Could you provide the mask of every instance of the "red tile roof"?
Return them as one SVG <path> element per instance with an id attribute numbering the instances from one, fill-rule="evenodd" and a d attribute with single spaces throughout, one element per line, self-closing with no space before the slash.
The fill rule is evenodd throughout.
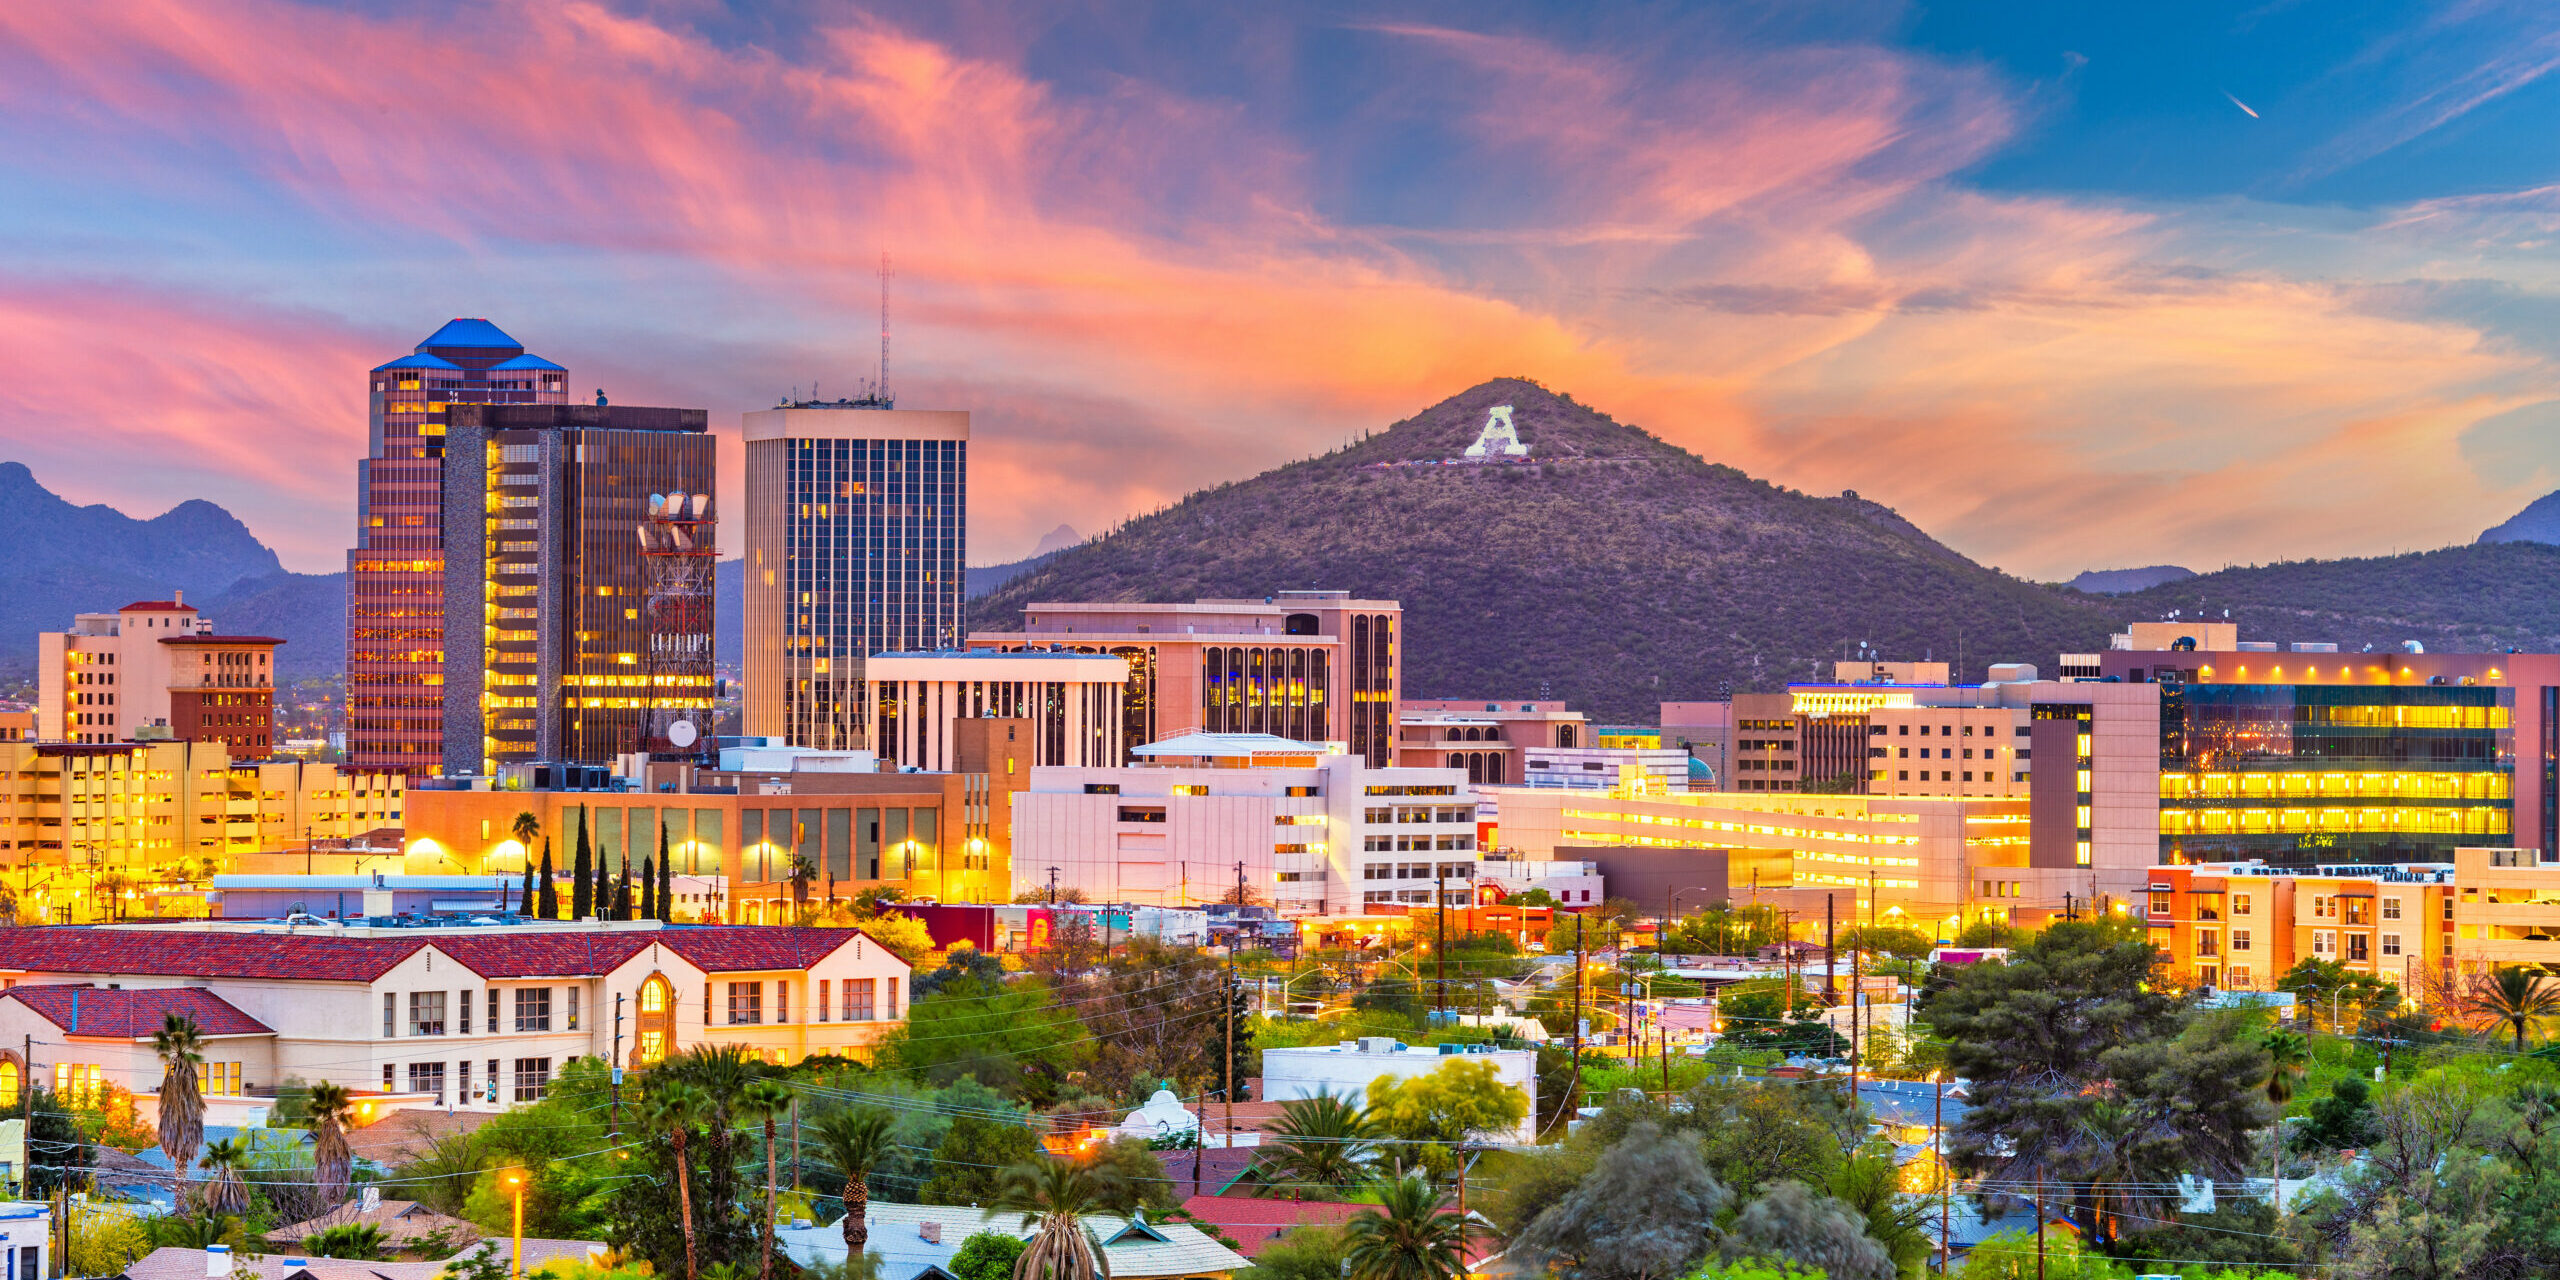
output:
<path id="1" fill-rule="evenodd" d="M 71 1035 L 141 1040 L 161 1030 L 167 1014 L 175 1013 L 192 1019 L 201 1033 L 208 1036 L 273 1034 L 273 1030 L 209 991 L 193 988 L 107 989 L 85 984 L 23 985 L 0 992 L 0 999 L 16 1001 Z"/>
<path id="2" fill-rule="evenodd" d="M 647 932 L 541 933 L 493 930 L 386 938 L 214 933 L 184 929 L 100 930 L 81 925 L 0 929 L 0 970 L 66 973 L 126 973 L 171 976 L 371 982 L 429 945 L 481 976 L 490 979 L 598 975 L 617 967 L 651 945 L 661 945 L 707 973 L 802 969 L 853 941 L 859 930 L 754 926 L 681 927 Z"/>
<path id="3" fill-rule="evenodd" d="M 1181 1209 L 1194 1220 L 1211 1223 L 1237 1242 L 1247 1257 L 1258 1255 L 1270 1242 L 1296 1226 L 1310 1224 L 1330 1225 L 1344 1222 L 1370 1206 L 1355 1203 L 1198 1195 L 1187 1198 Z"/>
<path id="4" fill-rule="evenodd" d="M 140 601 L 125 605 L 117 612 L 148 611 L 195 611 L 194 606 L 189 606 L 173 601 Z"/>
<path id="5" fill-rule="evenodd" d="M 165 645 L 204 645 L 249 644 L 282 645 L 288 641 L 277 637 L 245 635 L 187 634 L 161 638 L 158 642 Z"/>

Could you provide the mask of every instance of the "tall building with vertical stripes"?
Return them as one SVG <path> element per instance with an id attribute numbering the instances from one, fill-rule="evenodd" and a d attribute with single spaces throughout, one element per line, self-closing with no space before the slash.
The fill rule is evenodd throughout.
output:
<path id="1" fill-rule="evenodd" d="M 884 400 L 798 401 L 742 415 L 745 449 L 744 732 L 782 738 L 794 745 L 832 749 L 869 747 L 874 711 L 864 666 L 871 654 L 958 649 L 964 635 L 968 412 L 897 410 Z"/>
<path id="2" fill-rule="evenodd" d="M 450 406 L 458 404 L 566 404 L 568 395 L 566 368 L 535 355 L 486 319 L 455 318 L 417 345 L 412 353 L 372 369 L 368 381 L 368 455 L 358 463 L 358 540 L 348 556 L 347 752 L 351 766 L 419 774 L 438 769 L 442 754 L 444 542 L 443 538 L 444 446 Z"/>

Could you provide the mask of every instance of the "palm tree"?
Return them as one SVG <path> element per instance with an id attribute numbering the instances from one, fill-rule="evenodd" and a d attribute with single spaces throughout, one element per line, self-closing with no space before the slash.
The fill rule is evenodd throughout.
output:
<path id="1" fill-rule="evenodd" d="M 164 1015 L 163 1027 L 153 1034 L 154 1049 L 164 1064 L 164 1074 L 159 1093 L 157 1132 L 160 1146 L 183 1184 L 203 1138 L 204 1102 L 198 1085 L 203 1043 L 198 1025 L 189 1017 L 173 1012 Z"/>
<path id="2" fill-rule="evenodd" d="M 353 1112 L 346 1088 L 328 1080 L 311 1085 L 308 1103 L 315 1140 L 313 1153 L 316 1188 L 324 1204 L 333 1207 L 343 1202 L 349 1194 L 352 1159 L 346 1140 L 346 1128 Z"/>
<path id="3" fill-rule="evenodd" d="M 250 1206 L 250 1193 L 240 1175 L 240 1169 L 250 1153 L 239 1142 L 231 1139 L 218 1139 L 206 1145 L 200 1166 L 213 1174 L 204 1191 L 204 1202 L 209 1217 L 216 1219 L 244 1216 Z"/>
<path id="4" fill-rule="evenodd" d="M 670 1081 L 657 1086 L 640 1108 L 644 1122 L 667 1130 L 677 1172 L 681 1225 L 685 1246 L 687 1280 L 694 1280 L 697 1274 L 695 1237 L 690 1190 L 688 1140 L 692 1127 L 701 1122 L 711 1110 L 711 1099 L 701 1088 L 681 1081 Z"/>
<path id="5" fill-rule="evenodd" d="M 1265 1147 L 1258 1163 L 1266 1191 L 1276 1191 L 1285 1185 L 1293 1192 L 1311 1188 L 1326 1196 L 1368 1180 L 1375 1155 L 1375 1127 L 1358 1107 L 1326 1090 L 1312 1096 L 1282 1103 L 1276 1127 L 1280 1140 Z"/>
<path id="6" fill-rule="evenodd" d="M 324 1228 L 306 1235 L 301 1242 L 302 1251 L 313 1256 L 368 1261 L 388 1258 L 380 1227 L 371 1223 L 347 1223 Z"/>
<path id="7" fill-rule="evenodd" d="M 1454 1280 L 1465 1273 L 1464 1253 L 1475 1231 L 1464 1218 L 1442 1211 L 1442 1195 L 1427 1177 L 1417 1171 L 1384 1181 L 1377 1185 L 1378 1206 L 1354 1216 L 1345 1225 L 1350 1244 L 1344 1256 L 1348 1280 Z"/>
<path id="8" fill-rule="evenodd" d="M 2490 1019 L 2493 1024 L 2512 1027 L 2517 1054 L 2525 1052 L 2527 1029 L 2537 1020 L 2560 1015 L 2560 985 L 2546 983 L 2541 975 L 2529 966 L 2501 966 L 2489 974 L 2477 975 L 2463 1001 L 2467 1008 Z"/>
<path id="9" fill-rule="evenodd" d="M 541 824 L 536 815 L 529 811 L 520 811 L 511 824 L 511 831 L 516 841 L 530 854 L 534 841 L 541 836 Z"/>
<path id="10" fill-rule="evenodd" d="M 890 1113 L 873 1107 L 831 1111 L 812 1123 L 822 1156 L 844 1176 L 845 1214 L 840 1228 L 851 1260 L 862 1258 L 867 1250 L 867 1178 L 893 1151 Z"/>
<path id="11" fill-rule="evenodd" d="M 1022 1225 L 1038 1224 L 1038 1229 L 1015 1264 L 1014 1280 L 1090 1280 L 1109 1276 L 1107 1256 L 1081 1219 L 1100 1210 L 1114 1198 L 1116 1176 L 1088 1166 L 1049 1157 L 1012 1166 L 1001 1173 L 991 1212 L 1019 1213 Z"/>
<path id="12" fill-rule="evenodd" d="M 2278 1211 L 2282 1212 L 2281 1159 L 2284 1136 L 2283 1124 L 2286 1106 L 2295 1094 L 2297 1083 L 2304 1076 L 2310 1057 L 2308 1041 L 2302 1034 L 2281 1030 L 2271 1030 L 2261 1037 L 2260 1046 L 2270 1057 L 2271 1075 L 2265 1087 L 2268 1099 L 2275 1106 L 2274 1161 L 2274 1181 Z"/>
<path id="13" fill-rule="evenodd" d="M 759 1275 L 769 1280 L 772 1266 L 778 1203 L 778 1174 L 777 1117 L 789 1109 L 795 1096 L 787 1085 L 777 1079 L 765 1078 L 750 1083 L 743 1092 L 738 1109 L 740 1115 L 762 1118 L 767 1156 L 767 1191 L 762 1238 L 762 1252 Z"/>

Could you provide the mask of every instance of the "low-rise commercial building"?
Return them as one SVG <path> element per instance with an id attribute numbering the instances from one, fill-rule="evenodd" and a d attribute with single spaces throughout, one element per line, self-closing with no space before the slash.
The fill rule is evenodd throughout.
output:
<path id="1" fill-rule="evenodd" d="M 1092 767 L 1123 763 L 1123 700 L 1129 673 L 1128 659 L 1108 654 L 1040 651 L 955 650 L 875 654 L 867 660 L 867 677 L 875 704 L 871 742 L 878 757 L 893 768 L 951 772 L 958 753 L 958 725 L 965 720 L 994 718 L 1026 720 L 1032 728 L 1025 747 L 1030 765 Z"/>
<path id="2" fill-rule="evenodd" d="M 1027 789 L 1015 798 L 1014 889 L 1073 888 L 1098 901 L 1197 906 L 1232 895 L 1241 879 L 1250 896 L 1292 915 L 1355 911 L 1365 902 L 1431 902 L 1436 891 L 1454 906 L 1470 901 L 1477 856 L 1476 795 L 1462 768 L 1372 768 L 1356 755 L 1262 734 L 1194 734 L 1135 749 L 1140 758 L 1161 763 L 1108 769 L 1032 769 Z"/>
<path id="3" fill-rule="evenodd" d="M 1026 606 L 1021 632 L 972 632 L 969 647 L 1006 650 L 1059 650 L 1118 655 L 1130 664 L 1123 705 L 1125 750 L 1191 731 L 1267 734 L 1300 742 L 1340 742 L 1374 768 L 1395 762 L 1401 663 L 1401 605 L 1394 601 L 1360 600 L 1341 590 L 1287 590 L 1262 599 L 1201 600 L 1186 604 L 1041 602 Z"/>
<path id="4" fill-rule="evenodd" d="M 1465 768 L 1471 782 L 1501 784 L 1520 781 L 1528 769 L 1524 753 L 1532 748 L 1553 749 L 1589 748 L 1594 745 L 1584 715 L 1553 701 L 1410 700 L 1399 703 L 1396 763 L 1401 766 Z"/>
<path id="5" fill-rule="evenodd" d="M 903 1019 L 909 965 L 858 930 L 663 926 L 651 923 L 384 928 L 205 922 L 197 924 L 0 930 L 1 1080 L 34 1078 L 72 1095 L 111 1084 L 146 1099 L 155 1096 L 163 1070 L 149 1039 L 170 1012 L 194 1018 L 210 1037 L 202 1076 L 213 1099 L 269 1097 L 288 1078 L 414 1097 L 422 1104 L 494 1110 L 537 1099 L 568 1060 L 595 1056 L 636 1068 L 703 1044 L 738 1044 L 779 1065 L 813 1054 L 860 1054 Z"/>

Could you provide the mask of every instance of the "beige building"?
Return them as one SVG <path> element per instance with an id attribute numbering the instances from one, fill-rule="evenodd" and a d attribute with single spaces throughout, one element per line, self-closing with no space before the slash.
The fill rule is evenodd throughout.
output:
<path id="1" fill-rule="evenodd" d="M 1112 765 L 1123 759 L 1123 700 L 1130 663 L 1112 654 L 954 650 L 873 655 L 868 664 L 874 707 L 873 748 L 883 767 L 944 771 L 955 768 L 958 724 L 968 719 L 1017 718 L 1031 722 L 1028 751 L 1033 765 L 1086 767 Z"/>
<path id="2" fill-rule="evenodd" d="M 1525 752 L 1532 748 L 1579 749 L 1595 745 L 1585 716 L 1560 702 L 1448 699 L 1399 702 L 1396 762 L 1399 766 L 1465 768 L 1471 782 L 1497 785 L 1522 782 L 1528 768 Z"/>
<path id="3" fill-rule="evenodd" d="M 1022 632 L 973 632 L 970 647 L 1008 650 L 1057 649 L 1118 655 L 1129 661 L 1123 741 L 1129 749 L 1191 732 L 1269 734 L 1301 743 L 1340 742 L 1371 767 L 1385 767 L 1396 760 L 1401 657 L 1401 605 L 1394 601 L 1360 600 L 1341 590 L 1287 590 L 1259 600 L 1204 600 L 1181 604 L 1043 602 L 1026 607 Z"/>
<path id="4" fill-rule="evenodd" d="M 222 742 L 236 755 L 259 759 L 272 751 L 274 651 L 280 640 L 257 636 L 221 636 L 179 593 L 170 601 L 137 601 L 111 613 L 79 614 L 68 631 L 39 633 L 37 740 L 95 744 L 166 738 Z"/>

